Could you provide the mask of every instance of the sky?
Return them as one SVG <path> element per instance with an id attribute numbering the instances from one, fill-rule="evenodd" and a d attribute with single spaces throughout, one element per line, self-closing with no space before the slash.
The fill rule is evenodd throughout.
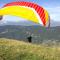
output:
<path id="1" fill-rule="evenodd" d="M 39 5 L 45 8 L 48 12 L 50 16 L 50 19 L 56 21 L 60 21 L 60 0 L 0 0 L 0 8 L 5 4 L 10 2 L 19 1 L 25 1 L 37 3 Z M 16 21 L 16 20 L 20 21 L 20 20 L 24 21 L 24 19 L 18 17 L 10 16 L 4 16 L 3 22 L 4 20 L 5 22 L 7 21 L 11 21 L 13 20 L 11 19 L 15 19 L 13 21 Z"/>

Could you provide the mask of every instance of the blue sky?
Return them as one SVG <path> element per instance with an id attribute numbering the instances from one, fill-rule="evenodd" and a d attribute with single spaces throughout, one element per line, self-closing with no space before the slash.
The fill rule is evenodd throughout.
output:
<path id="1" fill-rule="evenodd" d="M 27 1 L 36 3 L 41 6 L 45 8 L 48 12 L 50 16 L 51 20 L 58 21 L 60 21 L 60 0 L 0 0 L 0 8 L 5 4 L 9 2 L 18 1 Z M 13 17 L 14 20 L 13 21 L 16 20 L 20 21 L 20 20 L 24 21 L 24 19 L 16 17 L 9 16 L 5 16 L 3 20 L 6 21 L 12 21 L 12 19 Z"/>

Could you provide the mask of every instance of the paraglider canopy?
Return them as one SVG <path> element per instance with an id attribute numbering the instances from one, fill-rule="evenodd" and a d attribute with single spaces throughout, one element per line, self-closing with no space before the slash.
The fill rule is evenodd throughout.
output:
<path id="1" fill-rule="evenodd" d="M 12 3 L 5 4 L 0 10 L 0 15 L 2 15 L 1 18 L 2 20 L 2 16 L 5 15 L 12 15 L 21 17 L 36 23 L 42 24 L 40 25 L 44 26 L 48 26 L 47 25 L 49 22 L 49 15 L 47 11 L 42 7 L 34 3 L 28 2 L 10 2 Z"/>

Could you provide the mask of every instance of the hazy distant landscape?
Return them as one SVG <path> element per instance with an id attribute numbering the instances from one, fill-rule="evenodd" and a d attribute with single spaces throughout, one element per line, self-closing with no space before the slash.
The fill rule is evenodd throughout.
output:
<path id="1" fill-rule="evenodd" d="M 15 39 L 25 41 L 27 41 L 27 37 L 31 35 L 32 37 L 32 43 L 40 43 L 38 44 L 42 43 L 46 44 L 47 43 L 55 44 L 56 42 L 59 43 L 60 41 L 60 26 L 52 27 L 48 29 L 47 29 L 44 27 L 38 26 L 40 25 L 27 26 L 13 25 L 6 25 L 4 26 L 0 26 L 0 38 L 4 38 Z"/>

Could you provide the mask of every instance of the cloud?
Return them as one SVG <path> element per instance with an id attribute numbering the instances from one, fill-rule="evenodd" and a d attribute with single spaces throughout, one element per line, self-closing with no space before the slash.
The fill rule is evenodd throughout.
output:
<path id="1" fill-rule="evenodd" d="M 24 19 L 19 17 L 7 15 L 6 14 L 0 22 L 0 25 L 21 25 L 25 26 L 34 25 L 38 25 L 36 24 L 35 23 Z"/>
<path id="2" fill-rule="evenodd" d="M 52 19 L 56 21 L 60 21 L 60 7 L 58 6 L 56 7 L 49 7 L 51 8 L 48 7 L 46 8 L 49 13 L 49 14 L 51 18 Z"/>
<path id="3" fill-rule="evenodd" d="M 4 21 L 13 21 L 11 22 L 16 21 L 14 22 L 26 21 L 25 19 L 19 17 L 7 15 L 6 14 L 3 18 Z"/>

